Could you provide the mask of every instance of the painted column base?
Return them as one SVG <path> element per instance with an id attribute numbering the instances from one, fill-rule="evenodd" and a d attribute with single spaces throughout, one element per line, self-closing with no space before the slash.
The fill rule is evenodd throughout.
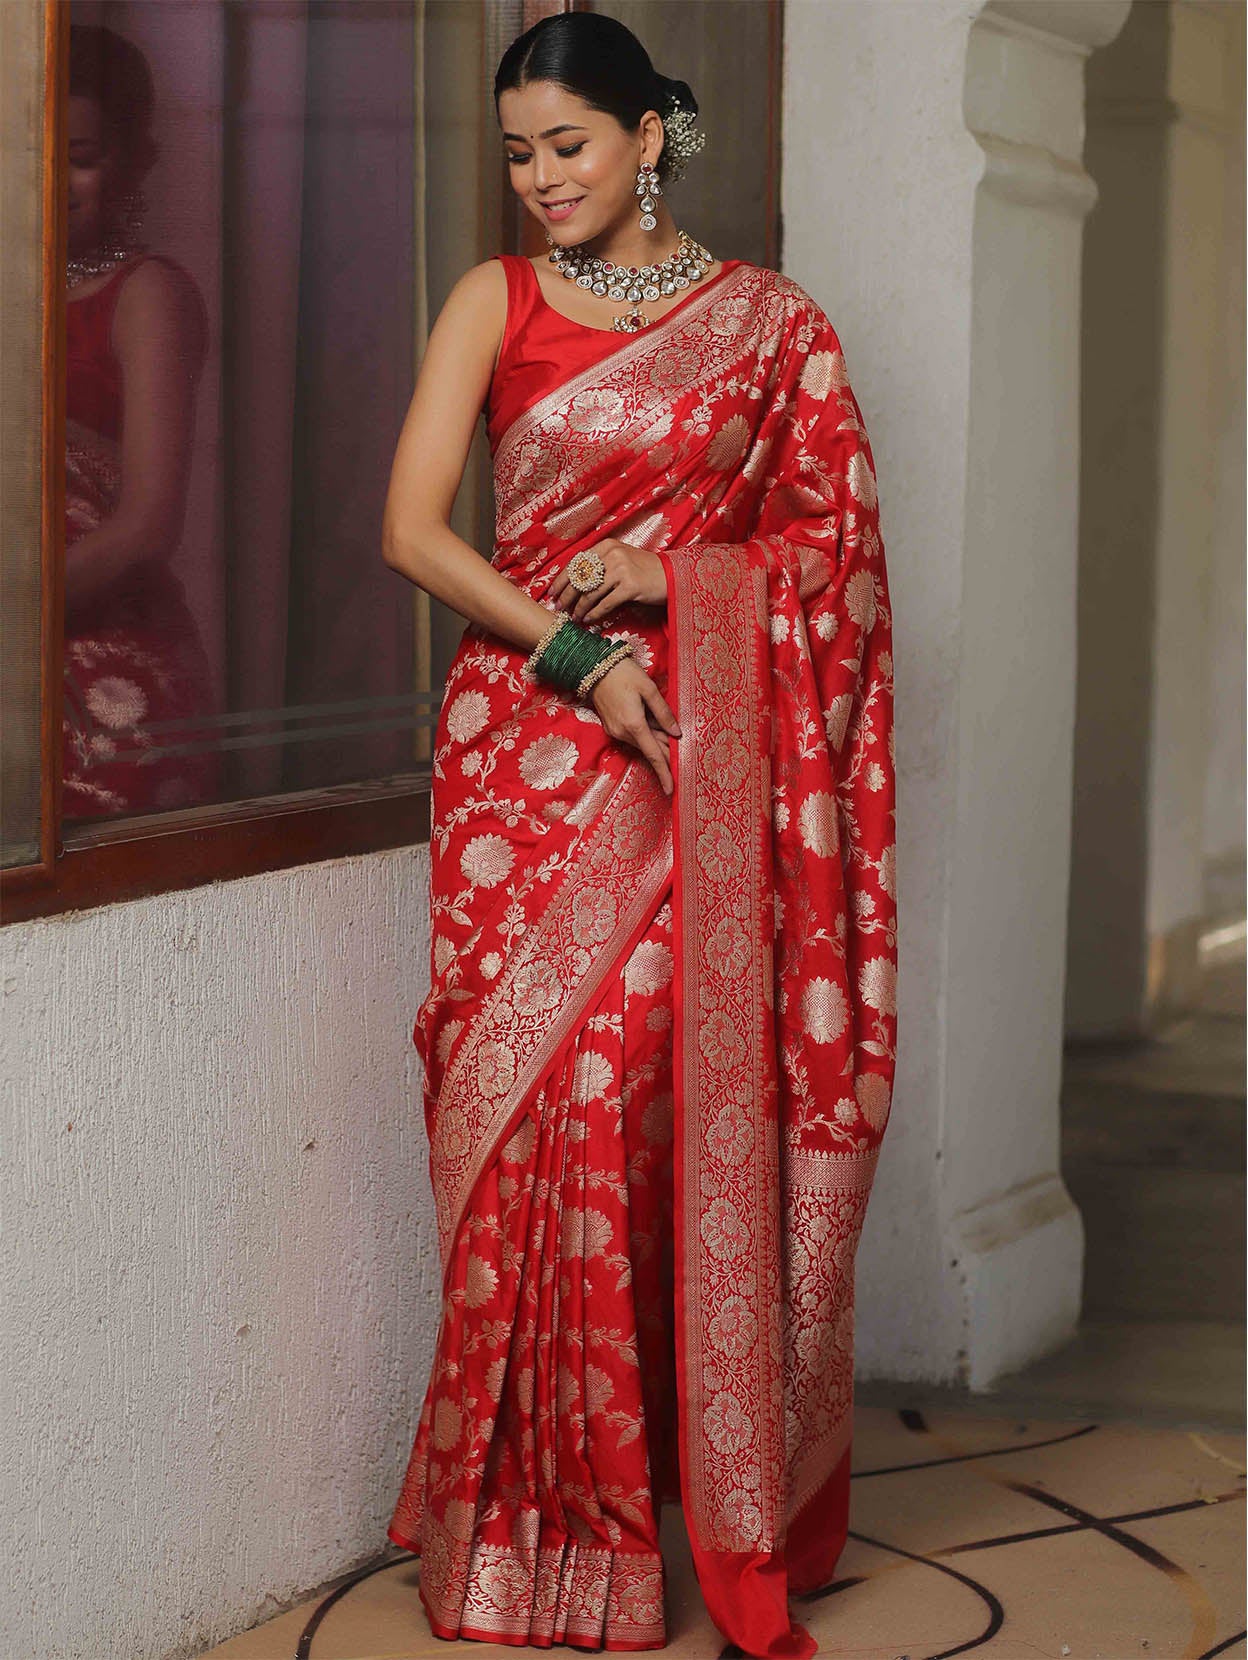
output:
<path id="1" fill-rule="evenodd" d="M 949 1255 L 963 1287 L 966 1333 L 961 1357 L 963 1379 L 972 1391 L 988 1389 L 997 1378 L 1053 1351 L 1075 1334 L 1080 1309 L 1084 1243 L 1083 1220 L 1060 1175 L 1051 1172 L 953 1217 L 949 1232 Z"/>

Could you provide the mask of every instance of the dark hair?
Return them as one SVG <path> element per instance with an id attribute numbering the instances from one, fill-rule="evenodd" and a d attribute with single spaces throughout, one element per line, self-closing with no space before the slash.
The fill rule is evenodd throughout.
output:
<path id="1" fill-rule="evenodd" d="M 585 11 L 548 14 L 511 42 L 502 56 L 494 80 L 495 111 L 501 93 L 535 81 L 550 81 L 582 99 L 590 108 L 613 115 L 626 131 L 635 131 L 644 113 L 652 108 L 665 117 L 673 98 L 695 115 L 699 108 L 688 83 L 657 74 L 644 45 L 625 24 L 603 13 Z M 655 168 L 663 182 L 673 176 L 673 160 L 666 141 Z"/>
<path id="2" fill-rule="evenodd" d="M 154 82 L 146 58 L 138 47 L 107 26 L 75 24 L 70 27 L 69 62 L 69 95 L 89 97 L 98 102 L 109 138 L 122 154 L 124 171 L 134 181 L 141 179 L 150 169 L 160 152 L 151 132 L 155 106 Z"/>

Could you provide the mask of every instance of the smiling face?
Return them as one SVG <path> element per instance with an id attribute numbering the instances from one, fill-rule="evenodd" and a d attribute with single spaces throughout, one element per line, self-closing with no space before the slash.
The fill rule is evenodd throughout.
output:
<path id="1" fill-rule="evenodd" d="M 117 150 L 111 145 L 98 99 L 83 95 L 72 95 L 68 101 L 68 237 L 70 255 L 80 255 L 97 247 L 102 240 L 118 185 L 120 168 Z"/>
<path id="2" fill-rule="evenodd" d="M 499 94 L 498 110 L 512 188 L 557 245 L 583 244 L 636 218 L 636 176 L 639 165 L 654 165 L 662 148 L 662 122 L 656 111 L 646 111 L 636 132 L 626 132 L 612 114 L 592 109 L 578 96 L 550 81 L 535 81 Z"/>

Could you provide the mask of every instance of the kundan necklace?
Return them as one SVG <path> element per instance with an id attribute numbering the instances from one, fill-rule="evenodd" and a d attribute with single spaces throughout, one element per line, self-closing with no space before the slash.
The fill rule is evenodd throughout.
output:
<path id="1" fill-rule="evenodd" d="M 584 252 L 581 245 L 564 248 L 552 245 L 549 260 L 564 277 L 596 295 L 616 301 L 627 300 L 634 310 L 613 316 L 612 329 L 623 332 L 637 332 L 652 322 L 636 308 L 643 302 L 671 295 L 705 277 L 713 256 L 685 231 L 680 230 L 677 251 L 659 263 L 638 267 L 619 265 Z"/>
<path id="2" fill-rule="evenodd" d="M 126 261 L 137 251 L 135 246 L 128 243 L 122 244 L 105 243 L 90 256 L 80 257 L 67 257 L 65 266 L 67 286 L 72 287 L 90 278 L 101 275 Z"/>

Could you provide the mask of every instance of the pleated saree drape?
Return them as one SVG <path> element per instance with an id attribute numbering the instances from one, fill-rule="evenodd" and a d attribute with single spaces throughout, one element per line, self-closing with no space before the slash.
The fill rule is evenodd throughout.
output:
<path id="1" fill-rule="evenodd" d="M 439 1339 L 424 1408 L 388 1537 L 422 1555 L 421 1595 L 436 1632 L 503 1642 L 634 1649 L 665 1642 L 659 1507 L 681 1500 L 701 1589 L 715 1623 L 750 1656 L 809 1656 L 815 1644 L 789 1613 L 786 1595 L 825 1583 L 845 1542 L 852 1419 L 854 1258 L 890 1105 L 895 1062 L 896 966 L 891 620 L 872 454 L 835 330 L 815 302 L 786 276 L 733 261 L 658 323 L 551 382 L 495 425 L 496 566 L 539 601 L 570 556 L 607 535 L 659 552 L 668 576 L 668 606 L 621 608 L 602 631 L 629 637 L 681 720 L 670 801 L 645 760 L 607 736 L 595 711 L 522 676 L 523 651 L 470 625 L 451 669 L 436 743 L 432 843 L 433 984 L 416 1020 L 444 1283 Z M 523 356 L 524 338 L 509 332 L 498 373 Z"/>

